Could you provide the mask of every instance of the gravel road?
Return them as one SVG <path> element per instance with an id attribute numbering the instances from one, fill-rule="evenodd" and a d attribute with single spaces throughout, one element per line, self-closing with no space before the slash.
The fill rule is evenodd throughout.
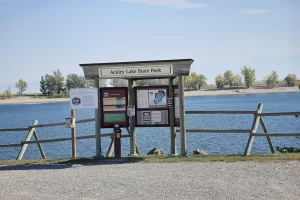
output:
<path id="1" fill-rule="evenodd" d="M 103 199 L 107 200 L 114 199 L 134 199 L 138 200 L 147 199 L 237 199 L 279 199 L 300 200 L 300 162 L 294 161 L 288 162 L 270 162 L 266 163 L 250 162 L 241 162 L 225 163 L 221 162 L 203 163 L 144 163 L 122 164 L 112 164 L 90 165 L 86 166 L 78 165 L 53 165 L 31 166 L 0 166 L 0 199 Z"/>

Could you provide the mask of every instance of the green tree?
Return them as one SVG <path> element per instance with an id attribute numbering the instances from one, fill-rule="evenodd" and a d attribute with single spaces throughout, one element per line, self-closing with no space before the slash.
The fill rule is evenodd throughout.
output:
<path id="1" fill-rule="evenodd" d="M 107 87 L 107 80 L 105 79 L 99 79 L 99 87 Z M 89 87 L 87 88 L 92 87 L 94 86 L 94 80 L 87 80 L 86 84 L 88 85 L 85 87 Z"/>
<path id="2" fill-rule="evenodd" d="M 287 85 L 291 87 L 291 86 L 295 86 L 295 83 L 297 79 L 296 74 L 288 74 L 285 78 L 284 80 L 286 81 Z"/>
<path id="3" fill-rule="evenodd" d="M 190 77 L 190 88 L 191 86 L 192 90 L 196 90 L 198 89 L 198 85 L 200 80 L 199 79 L 199 75 L 195 72 L 191 72 Z"/>
<path id="4" fill-rule="evenodd" d="M 15 87 L 18 88 L 19 92 L 19 95 L 22 96 L 23 96 L 23 92 L 26 91 L 27 87 L 27 83 L 23 80 L 21 79 L 16 83 Z"/>
<path id="5" fill-rule="evenodd" d="M 79 76 L 76 74 L 68 74 L 67 77 L 66 82 L 66 86 L 69 91 L 72 88 L 84 88 L 88 87 L 88 82 L 86 81 L 84 76 Z"/>
<path id="6" fill-rule="evenodd" d="M 202 87 L 207 85 L 206 81 L 207 79 L 203 74 L 199 74 L 198 79 L 198 88 L 200 91 L 201 87 Z"/>
<path id="7" fill-rule="evenodd" d="M 215 79 L 215 82 L 218 89 L 223 89 L 225 86 L 225 78 L 220 74 L 219 73 Z"/>
<path id="8" fill-rule="evenodd" d="M 224 74 L 225 84 L 226 85 L 230 87 L 231 88 L 233 87 L 234 83 L 234 76 L 232 71 L 231 70 L 227 70 Z"/>
<path id="9" fill-rule="evenodd" d="M 253 69 L 250 67 L 244 66 L 241 70 L 241 74 L 243 75 L 246 87 L 249 88 L 253 86 L 255 79 L 256 81 L 256 76 L 255 69 Z"/>
<path id="10" fill-rule="evenodd" d="M 119 79 L 121 78 L 117 79 L 111 79 L 110 84 L 114 87 L 127 87 L 128 85 L 128 81 L 124 79 Z"/>
<path id="11" fill-rule="evenodd" d="M 268 88 L 274 88 L 276 85 L 278 81 L 278 75 L 276 71 L 273 71 L 273 72 L 265 77 L 264 80 Z"/>
<path id="12" fill-rule="evenodd" d="M 205 76 L 202 74 L 198 74 L 195 72 L 191 72 L 190 77 L 190 86 L 193 90 L 197 90 L 206 85 L 206 80 L 207 80 Z"/>
<path id="13" fill-rule="evenodd" d="M 43 95 L 47 95 L 47 91 L 46 82 L 44 76 L 41 77 L 40 86 L 40 91 L 41 91 Z"/>
<path id="14" fill-rule="evenodd" d="M 61 73 L 59 69 L 55 71 L 53 71 L 53 75 L 55 88 L 54 92 L 58 94 L 59 94 L 64 91 L 65 87 L 64 78 Z"/>
<path id="15" fill-rule="evenodd" d="M 12 96 L 11 89 L 9 85 L 8 89 L 3 92 L 2 96 L 4 96 L 4 98 L 11 98 Z"/>
<path id="16" fill-rule="evenodd" d="M 135 85 L 138 86 L 148 86 L 149 84 L 149 80 L 145 79 L 141 80 L 139 80 L 135 81 Z"/>
<path id="17" fill-rule="evenodd" d="M 192 76 L 191 75 L 190 76 L 186 76 L 184 77 L 184 81 L 185 89 L 186 87 L 189 91 L 190 89 L 191 88 L 193 83 L 192 82 Z"/>
<path id="18" fill-rule="evenodd" d="M 233 86 L 237 88 L 241 86 L 242 84 L 242 78 L 239 74 L 235 74 L 237 75 L 234 75 L 233 80 Z"/>
<path id="19" fill-rule="evenodd" d="M 45 77 L 45 86 L 47 93 L 47 95 L 53 95 L 55 93 L 59 93 L 56 91 L 58 91 L 57 89 L 55 77 L 52 75 L 46 74 Z"/>

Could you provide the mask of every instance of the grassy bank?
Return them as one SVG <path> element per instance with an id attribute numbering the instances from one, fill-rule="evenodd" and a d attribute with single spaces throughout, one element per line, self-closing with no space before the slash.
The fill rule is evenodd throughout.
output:
<path id="1" fill-rule="evenodd" d="M 165 163 L 188 162 L 235 162 L 244 161 L 267 162 L 279 162 L 297 160 L 295 161 L 300 161 L 300 154 L 289 153 L 285 154 L 254 154 L 249 156 L 239 155 L 218 155 L 196 156 L 193 155 L 188 157 L 174 156 L 151 156 L 145 155 L 134 157 L 124 157 L 119 159 L 111 158 L 105 158 L 101 160 L 96 160 L 90 157 L 79 158 L 75 159 L 57 159 L 35 160 L 0 160 L 0 166 L 3 165 L 13 166 L 16 165 L 32 165 L 55 164 L 67 164 L 71 165 L 76 164 L 83 164 L 81 165 L 90 164 L 99 164 L 104 163 L 102 164 L 113 163 Z"/>

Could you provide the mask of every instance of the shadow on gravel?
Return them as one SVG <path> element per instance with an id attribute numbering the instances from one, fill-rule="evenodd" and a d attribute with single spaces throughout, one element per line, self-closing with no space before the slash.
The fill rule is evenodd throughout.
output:
<path id="1" fill-rule="evenodd" d="M 126 157 L 128 158 L 107 158 L 98 160 L 90 158 L 83 158 L 66 160 L 66 161 L 55 162 L 47 164 L 34 164 L 14 165 L 0 166 L 0 171 L 9 170 L 55 170 L 71 168 L 79 167 L 84 166 L 106 165 L 124 164 L 141 162 L 145 159 L 140 157 L 134 157 L 130 158 Z"/>
<path id="2" fill-rule="evenodd" d="M 71 165 L 67 165 L 51 164 L 40 164 L 36 165 L 21 165 L 5 166 L 0 166 L 0 171 L 9 170 L 43 170 L 47 169 L 51 170 L 56 169 L 63 169 L 70 168 L 73 166 Z"/>

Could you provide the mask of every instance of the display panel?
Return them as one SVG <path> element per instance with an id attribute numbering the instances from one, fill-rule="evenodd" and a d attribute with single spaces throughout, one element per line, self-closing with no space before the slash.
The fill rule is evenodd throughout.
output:
<path id="1" fill-rule="evenodd" d="M 98 109 L 98 103 L 99 105 L 98 98 L 98 89 L 96 88 L 71 88 L 70 91 L 70 103 L 71 109 L 75 110 L 80 109 Z"/>
<path id="2" fill-rule="evenodd" d="M 135 98 L 136 120 L 136 127 L 150 127 L 161 126 L 168 127 L 170 124 L 169 114 L 169 110 L 167 102 L 168 96 L 168 86 L 140 86 L 135 88 Z"/>
<path id="3" fill-rule="evenodd" d="M 110 88 L 101 88 L 100 90 L 100 94 L 101 116 L 101 128 L 113 128 L 114 124 L 119 124 L 120 127 L 128 127 L 129 123 L 129 119 L 127 115 L 128 95 L 128 88 L 126 87 L 112 87 Z"/>
<path id="4" fill-rule="evenodd" d="M 149 125 L 153 126 L 160 125 L 168 125 L 169 123 L 169 114 L 168 110 L 144 110 L 140 111 L 137 111 L 137 124 L 140 126 L 144 126 Z"/>
<path id="5" fill-rule="evenodd" d="M 167 88 L 159 87 L 161 88 L 155 88 L 151 87 L 153 88 L 137 88 L 136 94 L 137 98 L 136 97 L 137 105 L 137 109 L 148 108 L 167 108 Z"/>

